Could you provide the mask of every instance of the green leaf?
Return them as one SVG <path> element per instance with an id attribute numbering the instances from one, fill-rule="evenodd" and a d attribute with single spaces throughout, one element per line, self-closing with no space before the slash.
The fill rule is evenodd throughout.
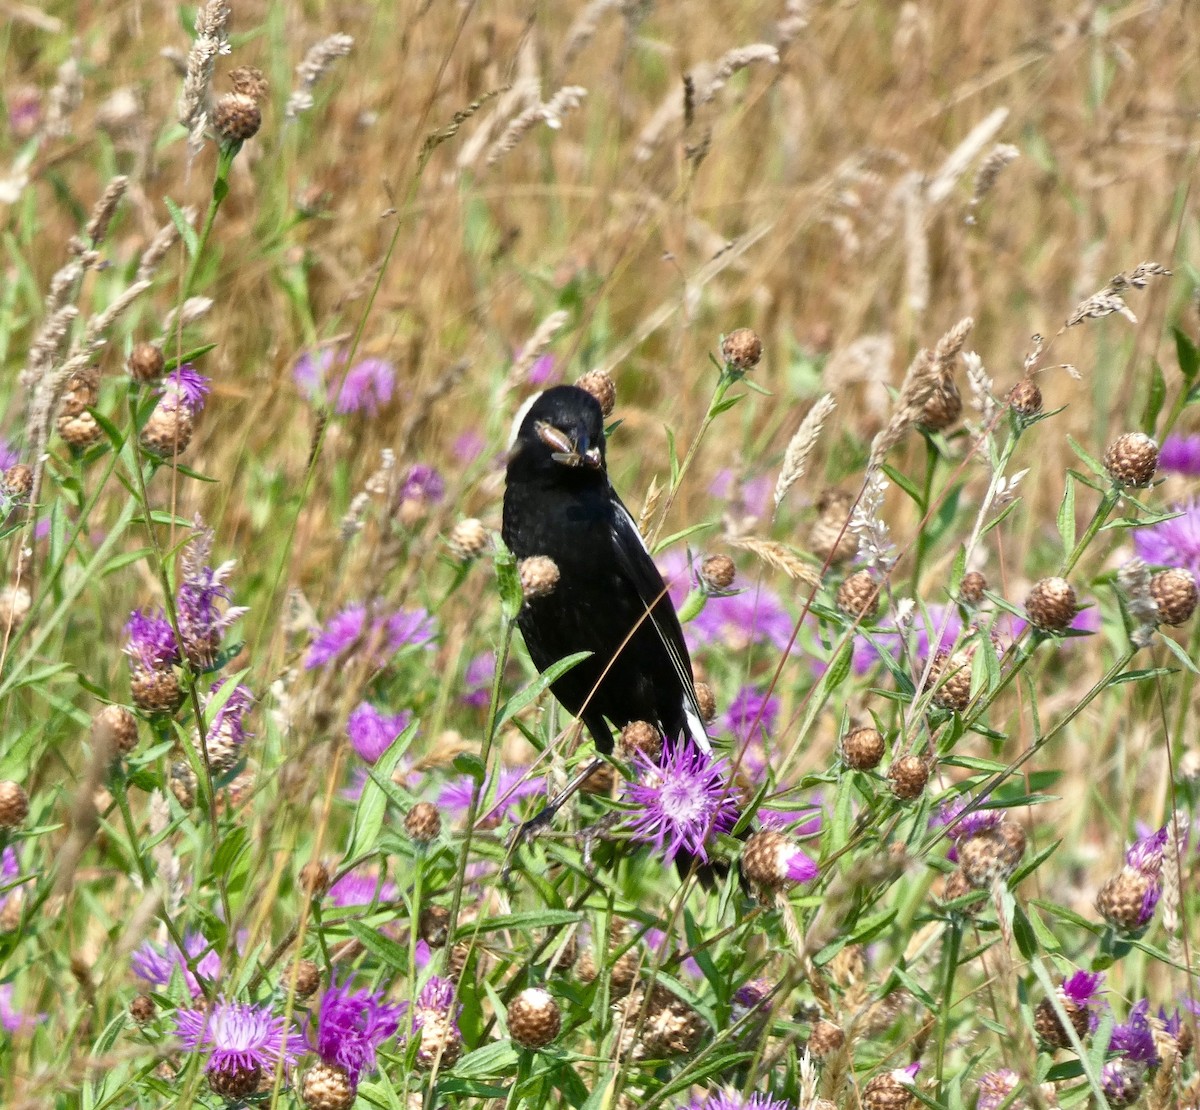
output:
<path id="1" fill-rule="evenodd" d="M 348 930 L 363 946 L 368 951 L 377 957 L 383 964 L 400 972 L 407 973 L 409 966 L 409 952 L 407 948 L 388 937 L 378 929 L 369 926 L 362 921 L 352 919 L 347 922 Z"/>
<path id="2" fill-rule="evenodd" d="M 577 664 L 592 654 L 591 652 L 578 652 L 554 663 L 527 687 L 516 694 L 502 707 L 495 724 L 496 731 L 512 717 L 534 702 L 551 684 Z"/>
<path id="3" fill-rule="evenodd" d="M 839 688 L 849 675 L 853 661 L 853 641 L 845 640 L 832 659 L 822 679 L 825 691 L 831 692 Z"/>
<path id="4" fill-rule="evenodd" d="M 564 910 L 543 910 L 488 917 L 463 925 L 456 931 L 455 942 L 465 940 L 476 935 L 506 929 L 525 931 L 570 925 L 582 920 L 582 913 Z"/>
<path id="5" fill-rule="evenodd" d="M 1013 934 L 1019 951 L 1024 959 L 1031 960 L 1040 952 L 1036 934 L 1024 910 L 1021 906 L 1014 903 L 1013 910 Z"/>
<path id="6" fill-rule="evenodd" d="M 519 1059 L 519 1054 L 510 1041 L 505 1040 L 492 1043 L 469 1053 L 457 1062 L 454 1067 L 454 1076 L 458 1079 L 464 1079 L 509 1076 L 515 1069 Z"/>
<path id="7" fill-rule="evenodd" d="M 885 463 L 882 468 L 888 478 L 907 494 L 923 512 L 925 508 L 924 499 L 922 492 L 915 482 L 890 465 Z"/>
<path id="8" fill-rule="evenodd" d="M 1092 472 L 1104 480 L 1104 489 L 1111 485 L 1111 480 L 1102 464 L 1089 453 L 1076 441 L 1071 436 L 1067 436 L 1068 443 L 1079 458 Z"/>
<path id="9" fill-rule="evenodd" d="M 414 719 L 395 742 L 391 745 L 370 769 L 354 817 L 354 821 L 345 855 L 346 860 L 355 860 L 371 852 L 375 847 L 383 824 L 388 802 L 388 794 L 380 783 L 384 781 L 390 782 L 393 770 L 406 750 L 418 727 L 418 721 Z"/>
<path id="10" fill-rule="evenodd" d="M 164 361 L 164 374 L 172 372 L 180 366 L 189 363 L 194 362 L 217 346 L 217 343 L 206 343 L 180 354 L 167 357 Z"/>
<path id="11" fill-rule="evenodd" d="M 1200 675 L 1200 670 L 1195 662 L 1191 659 L 1186 650 L 1171 637 L 1161 630 L 1157 630 L 1158 637 L 1187 669 L 1193 673 Z"/>
<path id="12" fill-rule="evenodd" d="M 1124 672 L 1114 677 L 1107 685 L 1112 686 L 1133 682 L 1138 682 L 1148 678 L 1165 677 L 1178 672 L 1171 668 L 1149 668 L 1145 669 Z"/>
<path id="13" fill-rule="evenodd" d="M 1014 499 L 1002 509 L 1000 513 L 986 524 L 981 533 L 981 538 L 989 533 L 1003 522 L 1010 514 L 1014 512 L 1020 503 L 1020 499 Z"/>
<path id="14" fill-rule="evenodd" d="M 716 522 L 702 522 L 690 526 L 668 536 L 657 542 L 652 549 L 652 554 L 658 554 L 672 545 L 697 533 L 717 527 Z"/>
<path id="15" fill-rule="evenodd" d="M 1173 329 L 1179 366 L 1186 383 L 1190 386 L 1195 379 L 1200 368 L 1200 351 L 1187 334 L 1177 326 Z"/>
<path id="16" fill-rule="evenodd" d="M 173 223 L 183 242 L 189 257 L 194 257 L 198 251 L 199 245 L 198 235 L 179 206 L 168 197 L 164 195 L 163 200 Z"/>
<path id="17" fill-rule="evenodd" d="M 1150 383 L 1140 425 L 1141 429 L 1145 434 L 1153 436 L 1155 432 L 1157 421 L 1166 398 L 1167 389 L 1165 379 L 1161 368 L 1157 361 L 1153 361 L 1151 368 Z"/>
<path id="18" fill-rule="evenodd" d="M 1058 531 L 1062 540 L 1064 553 L 1068 555 L 1074 550 L 1076 540 L 1075 484 L 1072 477 L 1068 475 L 1063 497 L 1058 511 L 1057 520 Z"/>
<path id="19" fill-rule="evenodd" d="M 742 400 L 745 395 L 740 394 L 727 397 L 711 406 L 709 412 L 709 416 L 713 418 L 727 411 Z"/>
<path id="20" fill-rule="evenodd" d="M 246 849 L 248 845 L 249 835 L 247 827 L 240 825 L 230 827 L 213 858 L 212 873 L 227 876 L 233 869 L 238 858 Z"/>
<path id="21" fill-rule="evenodd" d="M 520 612 L 524 602 L 523 591 L 515 557 L 500 538 L 496 536 L 495 541 L 496 547 L 494 561 L 501 601 L 502 613 L 507 620 L 514 620 Z"/>
<path id="22" fill-rule="evenodd" d="M 670 474 L 670 487 L 673 491 L 678 485 L 680 473 L 680 461 L 678 456 L 677 447 L 673 430 L 668 425 L 665 429 L 667 439 Z"/>
<path id="23" fill-rule="evenodd" d="M 452 767 L 460 774 L 471 777 L 477 782 L 482 782 L 486 776 L 486 768 L 484 762 L 478 754 L 471 752 L 462 752 L 452 760 Z"/>

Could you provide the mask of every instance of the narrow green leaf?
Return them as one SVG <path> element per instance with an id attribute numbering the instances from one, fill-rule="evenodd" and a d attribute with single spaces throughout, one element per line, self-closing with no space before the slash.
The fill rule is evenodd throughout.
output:
<path id="1" fill-rule="evenodd" d="M 1173 327 L 1179 366 L 1186 383 L 1190 386 L 1195 379 L 1200 368 L 1200 351 L 1187 334 L 1181 328 Z"/>
<path id="2" fill-rule="evenodd" d="M 584 659 L 590 656 L 592 652 L 579 652 L 566 657 L 552 665 L 528 686 L 513 696 L 501 709 L 495 725 L 497 730 L 512 717 L 534 702 L 552 683 Z"/>
<path id="3" fill-rule="evenodd" d="M 922 491 L 915 482 L 889 464 L 883 463 L 882 469 L 891 481 L 906 493 L 914 502 L 920 510 L 924 511 L 925 507 Z"/>
<path id="4" fill-rule="evenodd" d="M 519 613 L 524 603 L 522 587 L 515 557 L 500 538 L 496 536 L 495 543 L 494 564 L 496 572 L 501 601 L 502 612 L 508 620 L 514 620 Z"/>
<path id="5" fill-rule="evenodd" d="M 383 964 L 405 974 L 409 968 L 409 952 L 407 948 L 388 937 L 378 929 L 371 927 L 359 920 L 352 919 L 347 922 L 348 929 L 364 948 L 378 958 Z"/>
<path id="6" fill-rule="evenodd" d="M 345 855 L 346 860 L 355 860 L 375 849 L 385 816 L 389 797 L 381 785 L 380 781 L 390 781 L 394 769 L 416 732 L 418 721 L 414 719 L 395 742 L 384 753 L 371 768 L 356 809 L 348 846 Z"/>
<path id="7" fill-rule="evenodd" d="M 582 915 L 578 912 L 563 910 L 542 910 L 489 917 L 460 926 L 456 934 L 455 942 L 468 939 L 474 935 L 508 929 L 524 932 L 539 929 L 563 926 L 573 924 L 581 920 Z"/>
<path id="8" fill-rule="evenodd" d="M 1159 638 L 1185 667 L 1194 674 L 1200 675 L 1200 670 L 1197 666 L 1196 662 L 1191 659 L 1186 650 L 1171 637 L 1160 630 L 1157 634 Z"/>
<path id="9" fill-rule="evenodd" d="M 194 257 L 198 251 L 199 245 L 198 235 L 179 206 L 170 197 L 164 196 L 163 200 L 173 223 L 183 242 L 189 257 Z"/>
<path id="10" fill-rule="evenodd" d="M 1155 432 L 1157 421 L 1166 398 L 1167 390 L 1165 379 L 1161 368 L 1156 360 L 1151 365 L 1150 382 L 1140 424 L 1141 429 L 1145 434 L 1153 436 Z"/>
<path id="11" fill-rule="evenodd" d="M 1076 542 L 1075 484 L 1073 479 L 1068 475 L 1063 497 L 1058 511 L 1057 520 L 1058 531 L 1062 540 L 1064 552 L 1069 555 L 1074 549 Z"/>

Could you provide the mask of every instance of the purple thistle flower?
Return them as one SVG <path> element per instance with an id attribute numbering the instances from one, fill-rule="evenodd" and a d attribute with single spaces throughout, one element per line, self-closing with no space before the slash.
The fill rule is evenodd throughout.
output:
<path id="1" fill-rule="evenodd" d="M 753 644 L 769 644 L 779 651 L 787 651 L 795 622 L 776 595 L 767 586 L 757 586 L 739 593 L 720 597 L 710 597 L 696 618 L 685 626 L 685 633 L 697 647 L 720 642 L 733 652 L 743 651 Z"/>
<path id="2" fill-rule="evenodd" d="M 304 1047 L 302 1038 L 286 1029 L 284 1018 L 272 1014 L 269 1006 L 259 1006 L 220 999 L 209 1010 L 183 1009 L 176 1014 L 176 1032 L 185 1050 L 193 1052 L 208 1051 L 207 1074 L 218 1079 L 217 1089 L 246 1083 L 273 1071 L 281 1057 L 289 1066 Z"/>
<path id="3" fill-rule="evenodd" d="M 1152 1029 L 1148 1019 L 1149 999 L 1142 999 L 1131 1009 L 1127 1022 L 1118 1024 L 1114 1027 L 1108 1046 L 1108 1052 L 1118 1054 L 1130 1060 L 1149 1066 L 1157 1064 L 1159 1060 Z"/>
<path id="4" fill-rule="evenodd" d="M 970 808 L 976 800 L 971 795 L 964 794 L 953 800 L 942 805 L 929 820 L 928 828 L 946 827 L 951 844 L 946 857 L 953 863 L 958 861 L 957 847 L 960 842 L 999 825 L 1004 818 L 1004 810 L 999 808 Z"/>
<path id="5" fill-rule="evenodd" d="M 330 618 L 311 644 L 304 664 L 306 669 L 313 669 L 346 658 L 352 650 L 370 647 L 373 652 L 372 661 L 381 667 L 390 656 L 406 646 L 428 646 L 436 632 L 436 620 L 425 609 L 399 610 L 389 616 L 375 618 L 368 628 L 366 607 L 361 604 L 352 604 Z"/>
<path id="6" fill-rule="evenodd" d="M 395 884 L 381 875 L 369 872 L 351 871 L 342 876 L 331 885 L 326 895 L 327 902 L 338 908 L 370 905 L 376 902 L 391 902 L 399 900 L 399 889 Z"/>
<path id="7" fill-rule="evenodd" d="M 362 702 L 350 713 L 347 723 L 347 733 L 354 749 L 365 762 L 373 764 L 381 757 L 410 724 L 413 715 L 407 709 L 395 715 L 385 715 L 368 702 Z"/>
<path id="8" fill-rule="evenodd" d="M 197 415 L 203 409 L 206 397 L 211 389 L 211 379 L 201 374 L 189 363 L 184 363 L 162 379 L 159 388 L 162 403 L 169 409 L 184 407 L 193 415 Z"/>
<path id="9" fill-rule="evenodd" d="M 1119 1057 L 1104 1064 L 1101 1070 L 1101 1086 L 1110 1107 L 1119 1108 L 1132 1105 L 1140 1097 L 1145 1085 L 1146 1069 L 1144 1065 L 1123 1057 Z"/>
<path id="10" fill-rule="evenodd" d="M 360 412 L 373 415 L 392 398 L 395 381 L 395 367 L 391 362 L 378 358 L 367 358 L 358 362 L 348 370 L 336 390 L 335 411 L 342 414 Z"/>
<path id="11" fill-rule="evenodd" d="M 495 652 L 485 651 L 473 657 L 466 667 L 463 680 L 465 692 L 459 697 L 463 703 L 476 708 L 486 708 L 490 701 L 496 662 Z"/>
<path id="12" fill-rule="evenodd" d="M 734 1091 L 718 1091 L 694 1098 L 682 1106 L 682 1110 L 795 1110 L 794 1105 L 782 1099 L 776 1099 L 767 1094 L 757 1093 L 746 1098 Z"/>
<path id="13" fill-rule="evenodd" d="M 0 1028 L 9 1033 L 31 1032 L 49 1016 L 43 1013 L 31 1014 L 20 1011 L 13 1004 L 14 987 L 12 983 L 0 984 Z"/>
<path id="14" fill-rule="evenodd" d="M 401 488 L 399 497 L 400 501 L 417 501 L 429 504 L 436 504 L 443 500 L 445 492 L 445 483 L 439 472 L 433 467 L 423 464 L 415 464 L 410 469 Z"/>
<path id="15" fill-rule="evenodd" d="M 1158 466 L 1159 471 L 1173 472 L 1192 477 L 1200 476 L 1200 435 L 1170 435 L 1164 441 L 1159 451 Z"/>
<path id="16" fill-rule="evenodd" d="M 756 735 L 770 735 L 774 730 L 780 707 L 779 698 L 766 695 L 753 685 L 744 685 L 739 690 L 729 705 L 725 715 L 725 727 L 741 745 L 750 741 L 752 728 Z"/>
<path id="17" fill-rule="evenodd" d="M 1002 1068 L 983 1074 L 978 1081 L 978 1097 L 975 1110 L 999 1110 L 1019 1084 L 1019 1077 L 1014 1070 Z"/>
<path id="18" fill-rule="evenodd" d="M 15 847 L 10 844 L 5 847 L 0 855 L 0 918 L 14 919 L 19 915 L 24 899 L 24 888 L 16 882 L 20 877 L 20 861 Z"/>
<path id="19" fill-rule="evenodd" d="M 304 396 L 310 400 L 319 400 L 323 398 L 327 374 L 339 358 L 338 354 L 331 348 L 324 348 L 315 352 L 305 352 L 300 355 L 293 368 L 293 379 Z"/>
<path id="20" fill-rule="evenodd" d="M 343 986 L 330 986 L 322 996 L 317 1017 L 313 1047 L 323 1062 L 344 1068 L 352 1085 L 356 1086 L 362 1074 L 374 1071 L 377 1065 L 376 1052 L 382 1043 L 397 1033 L 404 1007 L 383 1002 L 383 992 L 373 993 L 368 990 L 352 991 L 348 980 Z"/>
<path id="21" fill-rule="evenodd" d="M 414 1027 L 418 1027 L 424 1016 L 429 1014 L 450 1015 L 456 1004 L 456 987 L 454 982 L 433 975 L 426 983 L 417 997 L 414 1016 Z M 457 1006 L 457 1012 L 461 1014 L 462 1006 Z"/>
<path id="22" fill-rule="evenodd" d="M 1168 827 L 1164 827 L 1139 839 L 1128 849 L 1125 857 L 1127 865 L 1152 878 L 1157 878 L 1161 873 L 1163 855 L 1168 839 Z"/>
<path id="23" fill-rule="evenodd" d="M 1103 973 L 1092 973 L 1080 970 L 1063 980 L 1058 989 L 1064 1005 L 1068 1003 L 1087 1010 L 1089 1019 L 1089 1028 L 1094 1030 L 1098 1023 L 1097 1011 L 1099 1004 L 1100 986 L 1103 980 Z"/>
<path id="24" fill-rule="evenodd" d="M 212 717 L 205 735 L 205 744 L 211 758 L 221 747 L 229 747 L 233 753 L 239 752 L 249 735 L 244 726 L 244 717 L 254 704 L 254 695 L 245 684 L 238 684 Z M 221 679 L 213 685 L 205 700 L 205 710 L 211 705 L 229 680 Z M 234 753 L 230 766 L 239 758 Z"/>
<path id="25" fill-rule="evenodd" d="M 629 829 L 634 839 L 653 845 L 669 864 L 682 850 L 707 861 L 706 843 L 715 833 L 731 831 L 737 821 L 738 809 L 728 777 L 728 765 L 724 759 L 715 759 L 694 746 L 680 743 L 672 750 L 665 746 L 658 764 L 639 751 L 634 761 L 641 780 L 627 784 L 625 798 L 636 808 L 629 821 Z"/>
<path id="26" fill-rule="evenodd" d="M 184 952 L 169 941 L 164 949 L 147 940 L 132 954 L 130 962 L 135 975 L 149 986 L 164 989 L 168 986 L 176 969 L 180 971 L 191 997 L 199 997 L 203 992 L 197 975 L 208 981 L 215 981 L 221 974 L 221 957 L 208 941 L 199 933 L 189 932 L 184 935 Z M 188 965 L 188 960 L 194 961 L 195 974 Z"/>
<path id="27" fill-rule="evenodd" d="M 215 569 L 207 565 L 213 543 L 213 531 L 203 528 L 197 517 L 196 531 L 183 556 L 183 578 L 176 593 L 177 615 L 184 651 L 193 664 L 200 667 L 211 666 L 225 632 L 249 610 L 245 607 L 224 605 L 232 595 L 226 581 L 236 565 L 236 560 L 228 560 Z"/>
<path id="28" fill-rule="evenodd" d="M 544 780 L 531 775 L 528 766 L 501 767 L 497 775 L 486 779 L 479 796 L 484 800 L 493 796 L 495 800 L 491 809 L 477 819 L 484 827 L 492 827 L 507 819 L 524 798 L 545 793 Z M 466 818 L 476 781 L 470 776 L 463 776 L 445 784 L 438 795 L 437 806 L 453 820 L 460 821 Z"/>
<path id="29" fill-rule="evenodd" d="M 1172 519 L 1137 529 L 1134 533 L 1134 544 L 1137 555 L 1151 565 L 1167 567 L 1182 567 L 1200 578 L 1200 499 L 1194 498 L 1184 504 L 1173 507 L 1183 515 Z"/>
<path id="30" fill-rule="evenodd" d="M 160 608 L 157 615 L 139 609 L 133 612 L 124 629 L 127 639 L 124 650 L 138 669 L 149 671 L 161 671 L 180 661 L 180 651 L 173 629 Z"/>

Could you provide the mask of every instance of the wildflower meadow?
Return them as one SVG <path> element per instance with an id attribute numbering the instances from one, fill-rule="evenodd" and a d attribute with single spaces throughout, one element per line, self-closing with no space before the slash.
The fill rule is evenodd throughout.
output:
<path id="1" fill-rule="evenodd" d="M 893 1110 L 1200 1109 L 1195 1039 L 1200 1016 L 1200 616 L 1200 220 L 1200 20 L 1183 0 L 1054 3 L 837 0 L 299 3 L 8 3 L 4 6 L 0 167 L 0 1105 L 21 1110 L 187 1107 Z M 608 472 L 656 561 L 681 620 L 713 754 L 668 742 L 644 720 L 614 731 L 614 753 L 550 822 L 521 833 L 596 751 L 548 687 L 579 658 L 536 672 L 516 624 L 525 604 L 564 585 L 551 558 L 515 559 L 499 538 L 510 426 L 529 397 L 577 382 L 605 411 Z"/>

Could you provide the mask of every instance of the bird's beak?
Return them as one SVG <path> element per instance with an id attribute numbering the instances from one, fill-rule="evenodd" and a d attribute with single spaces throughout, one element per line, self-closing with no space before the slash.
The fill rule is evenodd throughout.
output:
<path id="1" fill-rule="evenodd" d="M 535 432 L 541 442 L 551 449 L 551 458 L 556 462 L 571 467 L 585 466 L 592 469 L 599 469 L 601 465 L 600 448 L 583 446 L 583 450 L 562 430 L 545 421 L 539 421 L 535 427 Z"/>

